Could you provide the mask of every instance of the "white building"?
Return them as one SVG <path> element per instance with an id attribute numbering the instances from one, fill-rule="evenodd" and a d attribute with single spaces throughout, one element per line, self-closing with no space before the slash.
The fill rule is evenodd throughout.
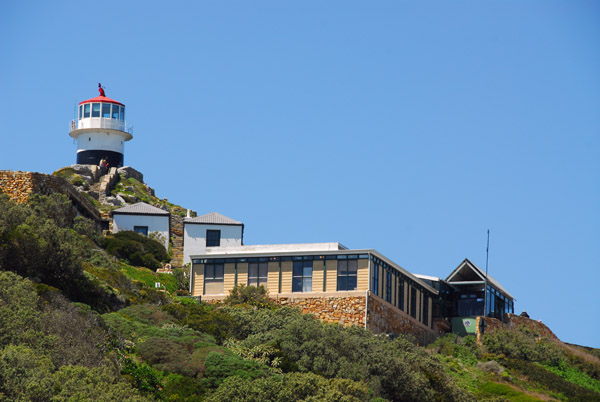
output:
<path id="1" fill-rule="evenodd" d="M 147 236 L 148 234 L 156 232 L 163 236 L 165 249 L 168 251 L 170 234 L 170 213 L 161 209 L 142 202 L 123 207 L 112 212 L 113 220 L 113 234 L 122 231 L 134 231 Z"/>
<path id="2" fill-rule="evenodd" d="M 221 248 L 239 247 L 243 245 L 243 234 L 244 226 L 242 222 L 237 221 L 215 212 L 214 212 L 194 218 L 186 218 L 184 221 L 184 264 L 192 262 L 190 256 L 195 255 L 203 255 Z"/>
<path id="3" fill-rule="evenodd" d="M 105 96 L 104 90 L 99 83 L 100 96 L 80 102 L 78 108 L 78 118 L 71 122 L 69 135 L 77 141 L 77 164 L 98 165 L 103 158 L 108 161 L 110 167 L 122 167 L 124 163 L 124 143 L 132 139 L 132 127 L 125 122 L 125 105 Z"/>

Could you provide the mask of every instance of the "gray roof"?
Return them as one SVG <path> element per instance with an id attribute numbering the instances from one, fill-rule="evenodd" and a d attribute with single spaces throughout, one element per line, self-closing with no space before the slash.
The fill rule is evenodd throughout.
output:
<path id="1" fill-rule="evenodd" d="M 216 212 L 213 212 L 194 218 L 186 218 L 185 223 L 210 224 L 233 225 L 243 225 L 243 223 L 230 218 Z"/>
<path id="2" fill-rule="evenodd" d="M 465 269 L 471 269 L 481 281 L 485 281 L 485 272 L 469 260 L 465 259 L 447 278 L 446 281 L 451 284 L 454 282 L 457 282 L 454 277 L 462 277 L 461 271 Z M 498 281 L 491 276 L 487 274 L 487 281 L 498 290 L 502 292 L 511 299 L 515 298 L 505 289 L 502 286 Z"/>
<path id="3" fill-rule="evenodd" d="M 168 211 L 158 208 L 143 202 L 139 202 L 134 204 L 117 209 L 111 212 L 114 214 L 128 214 L 151 215 L 171 215 Z"/>

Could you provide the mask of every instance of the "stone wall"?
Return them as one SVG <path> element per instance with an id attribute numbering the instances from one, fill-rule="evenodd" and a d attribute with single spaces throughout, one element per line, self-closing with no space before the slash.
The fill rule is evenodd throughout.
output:
<path id="1" fill-rule="evenodd" d="M 486 327 L 485 329 L 485 333 L 491 333 L 502 329 L 513 330 L 522 325 L 539 334 L 540 337 L 557 340 L 558 338 L 547 326 L 540 321 L 536 321 L 532 319 L 508 313 L 506 315 L 505 322 L 492 318 L 479 316 L 476 321 L 477 335 L 477 341 L 480 342 L 482 334 L 480 330 L 481 320 L 485 320 Z"/>
<path id="2" fill-rule="evenodd" d="M 330 297 L 317 297 L 313 298 L 307 297 L 285 297 L 276 299 L 276 302 L 282 305 L 297 307 L 301 309 L 303 313 L 312 314 L 317 318 L 323 321 L 332 323 L 333 322 L 346 326 L 356 325 L 365 327 L 365 296 L 351 297 L 338 297 L 332 296 Z"/>
<path id="3" fill-rule="evenodd" d="M 436 339 L 437 333 L 402 311 L 381 299 L 369 293 L 368 304 L 367 328 L 375 333 L 398 334 L 412 334 L 420 344 L 427 344 Z"/>
<path id="4" fill-rule="evenodd" d="M 101 217 L 98 211 L 91 201 L 77 191 L 68 181 L 63 178 L 35 172 L 7 171 L 0 171 L 0 191 L 8 195 L 9 198 L 19 203 L 26 203 L 33 193 L 45 195 L 56 193 L 61 193 L 69 197 L 79 212 L 83 215 L 100 222 Z"/>

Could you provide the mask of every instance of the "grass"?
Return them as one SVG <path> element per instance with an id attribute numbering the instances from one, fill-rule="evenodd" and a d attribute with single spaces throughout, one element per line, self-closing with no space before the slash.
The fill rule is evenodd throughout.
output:
<path id="1" fill-rule="evenodd" d="M 529 402 L 540 401 L 540 399 L 534 397 L 523 392 L 517 390 L 507 385 L 489 381 L 482 384 L 479 388 L 479 397 L 488 397 L 501 396 L 511 401 L 520 402 Z"/>
<path id="2" fill-rule="evenodd" d="M 588 389 L 596 392 L 600 393 L 600 381 L 594 379 L 588 375 L 577 368 L 570 366 L 565 364 L 558 367 L 553 366 L 543 365 L 543 367 L 549 371 L 558 375 L 565 380 L 569 382 Z"/>
<path id="3" fill-rule="evenodd" d="M 148 268 L 140 267 L 135 267 L 125 264 L 121 264 L 121 271 L 128 277 L 133 280 L 140 281 L 150 288 L 154 288 L 156 282 L 160 282 L 170 293 L 174 293 L 178 288 L 177 281 L 173 275 L 167 274 L 158 274 Z"/>

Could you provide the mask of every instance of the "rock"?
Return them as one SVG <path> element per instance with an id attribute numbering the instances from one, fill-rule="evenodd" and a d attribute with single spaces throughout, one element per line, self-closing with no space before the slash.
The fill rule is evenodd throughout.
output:
<path id="1" fill-rule="evenodd" d="M 105 202 L 108 204 L 110 204 L 116 206 L 121 206 L 122 204 L 122 202 L 117 199 L 118 198 L 111 196 L 109 196 L 105 198 Z"/>
<path id="2" fill-rule="evenodd" d="M 141 183 L 143 183 L 143 174 L 140 172 L 131 167 L 127 166 L 118 169 L 117 171 L 119 175 L 124 175 L 126 179 L 127 178 L 133 178 L 140 182 Z"/>
<path id="3" fill-rule="evenodd" d="M 132 186 L 127 186 L 126 189 L 126 191 L 133 192 L 134 192 L 134 187 Z"/>
<path id="4" fill-rule="evenodd" d="M 118 194 L 117 194 L 115 198 L 121 203 L 121 205 L 128 203 Z"/>

